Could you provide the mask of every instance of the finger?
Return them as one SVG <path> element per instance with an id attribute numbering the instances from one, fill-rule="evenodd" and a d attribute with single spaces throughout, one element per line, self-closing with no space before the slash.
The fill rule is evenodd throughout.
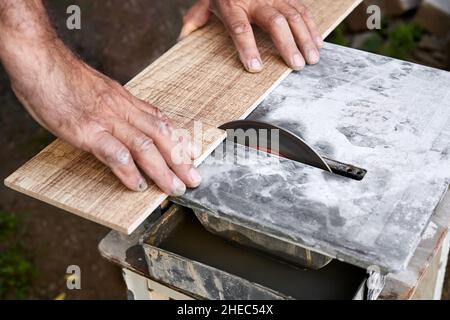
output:
<path id="1" fill-rule="evenodd" d="M 192 160 L 193 156 L 197 156 L 190 139 L 183 131 L 175 129 L 167 117 L 156 118 L 140 110 L 136 110 L 136 112 L 131 113 L 129 119 L 130 124 L 141 131 L 147 136 L 152 138 L 160 153 L 168 165 L 175 173 L 188 187 L 195 188 L 201 183 L 201 177 L 197 170 L 192 165 Z"/>
<path id="2" fill-rule="evenodd" d="M 171 123 L 168 117 L 162 113 L 159 109 L 144 101 L 136 98 L 135 97 L 133 102 L 136 107 L 141 111 L 162 121 L 168 122 L 169 126 Z M 183 134 L 183 145 L 186 151 L 189 155 L 191 160 L 198 158 L 201 154 L 201 147 L 194 143 L 189 135 Z M 145 127 L 149 126 L 146 122 Z M 147 115 L 142 115 L 143 117 L 147 117 Z"/>
<path id="3" fill-rule="evenodd" d="M 289 3 L 291 3 L 293 7 L 295 7 L 298 12 L 302 15 L 303 19 L 307 26 L 311 36 L 314 41 L 316 45 L 319 49 L 323 47 L 323 38 L 315 22 L 310 10 L 296 0 L 293 0 Z"/>
<path id="4" fill-rule="evenodd" d="M 225 2 L 219 2 L 219 12 L 220 10 L 222 20 L 230 35 L 239 54 L 242 63 L 247 71 L 254 73 L 262 71 L 263 67 L 259 51 L 258 51 L 253 31 L 247 15 L 245 11 L 239 7 L 229 5 Z"/>
<path id="5" fill-rule="evenodd" d="M 302 69 L 305 65 L 305 61 L 297 46 L 286 18 L 276 9 L 270 6 L 258 6 L 252 14 L 252 16 L 257 24 L 269 33 L 276 47 L 287 64 L 292 68 L 296 70 Z"/>
<path id="6" fill-rule="evenodd" d="M 117 120 L 115 121 L 112 134 L 124 144 L 130 150 L 131 154 L 138 165 L 147 175 L 155 183 L 159 186 L 161 190 L 167 194 L 175 196 L 179 196 L 185 193 L 186 189 L 185 185 L 170 169 L 161 155 L 153 140 L 140 131 L 124 121 Z"/>
<path id="7" fill-rule="evenodd" d="M 286 18 L 288 22 L 298 47 L 301 51 L 303 56 L 306 60 L 308 64 L 314 64 L 318 63 L 319 59 L 319 52 L 308 28 L 304 20 L 302 15 L 294 7 L 289 5 L 284 2 L 280 2 L 277 6 L 277 8 Z"/>
<path id="8" fill-rule="evenodd" d="M 184 161 L 188 164 L 193 164 L 193 160 L 197 159 L 201 154 L 201 147 L 192 141 L 189 131 L 184 129 L 174 129 L 171 140 L 177 144 L 183 150 L 186 155 L 186 159 L 182 158 L 183 159 L 176 162 Z M 174 150 L 175 153 L 178 150 Z"/>
<path id="9" fill-rule="evenodd" d="M 157 108 L 151 104 L 137 98 L 127 92 L 128 93 L 124 96 L 128 102 L 126 108 L 122 108 L 118 110 L 118 114 L 125 120 L 129 122 L 130 117 L 130 113 L 137 109 L 145 113 L 144 117 L 150 116 L 158 120 L 165 122 L 170 122 L 170 120 Z M 186 138 L 184 146 L 191 159 L 193 160 L 200 156 L 201 152 L 201 148 L 189 140 L 190 136 L 186 136 Z M 137 118 L 142 114 L 138 112 L 138 115 L 133 118 Z M 105 123 L 106 127 L 109 127 L 109 123 Z M 148 122 L 145 126 L 147 127 L 149 124 Z"/>
<path id="10" fill-rule="evenodd" d="M 115 175 L 120 179 L 125 186 L 134 191 L 145 191 L 148 186 L 146 181 L 142 176 L 135 164 L 128 149 L 118 140 L 109 133 L 105 131 L 102 131 L 94 136 L 92 142 L 87 151 L 91 152 L 95 156 L 112 170 Z"/>
<path id="11" fill-rule="evenodd" d="M 190 8 L 183 18 L 183 26 L 177 41 L 181 40 L 196 30 L 204 26 L 208 21 L 210 17 L 211 13 L 209 10 L 209 0 L 199 0 Z"/>

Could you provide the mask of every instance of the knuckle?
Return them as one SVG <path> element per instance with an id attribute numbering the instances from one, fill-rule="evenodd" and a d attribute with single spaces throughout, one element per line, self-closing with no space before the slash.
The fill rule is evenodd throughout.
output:
<path id="1" fill-rule="evenodd" d="M 251 27 L 250 24 L 244 21 L 239 21 L 231 23 L 230 28 L 233 35 L 238 35 L 248 33 L 251 31 Z"/>
<path id="2" fill-rule="evenodd" d="M 307 18 L 310 19 L 314 18 L 313 17 L 312 13 L 310 9 L 306 7 L 305 6 L 303 10 L 302 8 L 302 15 Z"/>
<path id="3" fill-rule="evenodd" d="M 311 39 L 309 39 L 300 44 L 301 47 L 307 51 L 312 50 L 314 50 L 316 48 L 315 45 Z"/>
<path id="4" fill-rule="evenodd" d="M 156 120 L 157 132 L 160 134 L 164 136 L 168 136 L 172 133 L 173 129 L 171 121 L 167 118 L 164 118 L 157 121 Z"/>
<path id="5" fill-rule="evenodd" d="M 281 14 L 278 12 L 274 13 L 273 13 L 269 16 L 268 21 L 269 25 L 275 28 L 280 26 L 284 23 L 285 19 L 285 17 Z"/>
<path id="6" fill-rule="evenodd" d="M 156 107 L 152 106 L 150 106 L 152 111 L 152 115 L 156 118 L 157 121 L 169 121 L 169 119 L 161 110 Z"/>
<path id="7" fill-rule="evenodd" d="M 151 138 L 145 137 L 138 137 L 140 138 L 135 138 L 133 141 L 133 149 L 139 153 L 149 151 L 154 146 L 154 142 Z"/>
<path id="8" fill-rule="evenodd" d="M 137 99 L 136 100 L 137 106 L 140 106 L 140 109 L 144 110 L 152 115 L 157 116 L 155 117 L 161 118 L 162 116 L 162 112 L 155 106 L 143 100 Z"/>
<path id="9" fill-rule="evenodd" d="M 99 147 L 99 146 L 103 145 L 102 140 L 104 140 L 103 137 L 98 140 L 91 138 L 104 130 L 105 130 L 106 125 L 103 124 L 103 119 L 99 119 L 87 118 L 86 121 L 79 123 L 79 130 L 72 132 L 72 136 L 74 140 L 78 141 L 82 149 L 92 153 L 92 150 Z"/>
<path id="10" fill-rule="evenodd" d="M 297 7 L 297 11 L 301 14 L 303 15 L 307 15 L 309 14 L 309 10 L 306 6 L 302 5 L 300 5 Z"/>
<path id="11" fill-rule="evenodd" d="M 126 148 L 122 147 L 107 147 L 104 151 L 104 157 L 108 164 L 120 164 L 125 165 L 129 164 L 131 158 L 131 154 L 130 153 Z"/>
<path id="12" fill-rule="evenodd" d="M 285 15 L 286 19 L 290 22 L 297 22 L 301 20 L 301 14 L 297 11 L 293 10 L 289 10 Z"/>
<path id="13" fill-rule="evenodd" d="M 151 107 L 153 108 L 155 115 L 158 119 L 163 119 L 164 117 L 163 113 L 157 108 L 152 106 Z"/>

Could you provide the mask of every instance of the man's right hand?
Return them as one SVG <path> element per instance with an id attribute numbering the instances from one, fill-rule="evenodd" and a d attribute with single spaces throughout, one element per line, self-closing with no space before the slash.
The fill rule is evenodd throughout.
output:
<path id="1" fill-rule="evenodd" d="M 167 194 L 177 196 L 182 195 L 188 187 L 197 187 L 201 181 L 200 175 L 192 165 L 192 160 L 198 152 L 188 137 L 173 139 L 174 129 L 169 120 L 157 108 L 133 96 L 117 83 L 89 67 L 74 56 L 55 35 L 49 26 L 42 28 L 48 22 L 41 1 L 18 1 L 0 0 L 1 4 L 12 10 L 1 15 L 4 24 L 0 26 L 0 53 L 2 61 L 10 76 L 13 90 L 32 116 L 42 125 L 58 137 L 76 147 L 91 153 L 110 168 L 119 179 L 131 190 L 142 191 L 147 190 L 147 184 L 138 167 Z M 24 30 L 9 30 L 5 20 L 11 19 L 11 13 L 22 15 L 23 22 L 13 20 L 12 27 L 20 26 Z M 178 151 L 174 159 L 174 147 Z"/>

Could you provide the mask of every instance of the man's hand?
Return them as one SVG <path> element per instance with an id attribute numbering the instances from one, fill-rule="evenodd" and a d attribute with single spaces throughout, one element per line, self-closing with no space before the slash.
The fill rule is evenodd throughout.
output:
<path id="1" fill-rule="evenodd" d="M 305 62 L 312 65 L 319 61 L 319 50 L 323 44 L 322 37 L 318 31 L 311 15 L 307 8 L 301 4 L 301 0 L 199 0 L 187 13 L 184 18 L 184 25 L 179 38 L 183 38 L 195 30 L 205 25 L 209 19 L 212 12 L 220 18 L 229 32 L 238 51 L 241 61 L 248 72 L 258 72 L 262 70 L 263 66 L 256 44 L 251 24 L 254 23 L 270 34 L 273 42 L 288 66 L 296 70 L 301 69 L 305 66 Z"/>
<path id="2" fill-rule="evenodd" d="M 62 43 L 51 28 L 40 0 L 0 0 L 0 57 L 10 76 L 13 90 L 32 116 L 43 126 L 60 138 L 76 147 L 94 154 L 98 159 L 111 168 L 114 173 L 129 189 L 143 192 L 148 186 L 138 167 L 160 187 L 166 194 L 178 196 L 185 192 L 186 187 L 197 187 L 202 179 L 192 165 L 192 159 L 198 153 L 188 137 L 178 137 L 174 140 L 174 129 L 168 119 L 155 107 L 134 97 L 119 84 L 94 70 L 75 57 Z"/>

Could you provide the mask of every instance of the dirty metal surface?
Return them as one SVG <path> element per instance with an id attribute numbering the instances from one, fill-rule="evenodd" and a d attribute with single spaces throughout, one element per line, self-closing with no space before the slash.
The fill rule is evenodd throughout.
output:
<path id="1" fill-rule="evenodd" d="M 362 181 L 356 181 L 321 171 L 289 160 L 273 161 L 273 156 L 258 156 L 252 160 L 233 163 L 221 157 L 211 157 L 200 167 L 203 177 L 203 184 L 176 201 L 193 208 L 203 210 L 223 220 L 288 242 L 297 244 L 362 267 L 376 265 L 386 272 L 396 272 L 405 268 L 416 248 L 433 212 L 447 189 L 450 175 L 450 73 L 327 43 L 323 50 L 321 62 L 300 72 L 295 72 L 285 79 L 251 115 L 250 119 L 272 123 L 287 129 L 296 134 L 313 146 L 323 156 L 365 168 L 368 172 Z M 244 157 L 240 151 L 234 158 Z"/>
<path id="2" fill-rule="evenodd" d="M 157 220 L 161 217 L 162 212 L 160 208 L 159 208 L 142 224 L 130 236 L 116 231 L 112 231 L 107 234 L 98 245 L 99 252 L 104 258 L 113 263 L 117 264 L 122 268 L 128 269 L 145 277 L 150 277 L 145 257 L 144 251 L 140 243 L 141 238 L 145 231 L 152 227 Z"/>
<path id="3" fill-rule="evenodd" d="M 407 299 L 411 298 L 422 279 L 435 255 L 441 246 L 442 242 L 449 230 L 450 224 L 450 195 L 448 192 L 445 197 L 432 217 L 428 226 L 407 268 L 403 271 L 397 274 L 389 274 L 386 280 L 386 285 L 381 294 L 380 299 Z M 150 279 L 156 280 L 150 276 L 145 257 L 145 253 L 139 241 L 143 234 L 150 229 L 153 223 L 146 223 L 129 236 L 123 235 L 116 231 L 112 231 L 103 239 L 99 245 L 99 249 L 103 257 L 111 262 L 119 265 L 120 267 L 128 269 Z"/>
<path id="4" fill-rule="evenodd" d="M 271 257 L 277 260 L 285 262 L 301 268 L 317 270 L 322 268 L 331 262 L 332 258 L 307 249 L 297 244 L 290 243 L 268 236 L 264 233 L 250 230 L 246 228 L 240 228 L 240 226 L 233 223 L 227 223 L 222 219 L 212 216 L 209 212 L 198 210 L 193 211 L 197 218 L 208 231 L 240 246 L 257 250 L 260 253 Z"/>
<path id="5" fill-rule="evenodd" d="M 386 281 L 386 285 L 381 294 L 380 299 L 397 299 L 402 300 L 414 298 L 415 293 L 428 271 L 433 261 L 439 253 L 442 248 L 450 230 L 450 192 L 449 191 L 441 202 L 422 236 L 422 238 L 406 270 L 397 274 L 388 274 Z M 442 254 L 448 254 L 447 251 Z"/>
<path id="6" fill-rule="evenodd" d="M 158 281 L 201 299 L 246 299 L 351 299 L 361 296 L 366 277 L 366 270 L 337 261 L 332 262 L 320 270 L 312 270 L 296 267 L 244 248 L 233 245 L 228 241 L 220 237 L 213 235 L 204 229 L 191 210 L 178 207 L 165 213 L 155 225 L 147 231 L 143 238 L 142 244 L 146 254 L 150 276 Z"/>

